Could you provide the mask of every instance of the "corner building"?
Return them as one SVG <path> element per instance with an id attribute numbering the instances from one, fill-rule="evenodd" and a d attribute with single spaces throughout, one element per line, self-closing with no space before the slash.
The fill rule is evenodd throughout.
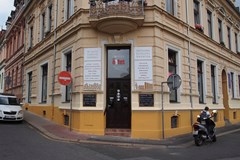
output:
<path id="1" fill-rule="evenodd" d="M 236 123 L 240 121 L 240 14 L 234 5 L 234 1 L 200 0 L 145 0 L 116 1 L 60 0 L 42 0 L 40 1 L 29 1 L 30 5 L 25 12 L 26 21 L 24 81 L 24 92 L 25 108 L 30 111 L 73 129 L 82 133 L 101 135 L 114 135 L 129 136 L 133 138 L 161 139 L 191 132 L 191 126 L 199 113 L 205 106 L 218 110 L 218 115 L 214 118 L 218 128 L 228 123 Z M 181 77 L 182 83 L 178 89 L 170 91 L 166 82 L 170 74 L 177 74 Z M 72 87 L 61 85 L 58 81 L 58 74 L 62 71 L 69 71 L 72 76 Z M 161 93 L 161 84 L 163 84 L 163 90 Z"/>

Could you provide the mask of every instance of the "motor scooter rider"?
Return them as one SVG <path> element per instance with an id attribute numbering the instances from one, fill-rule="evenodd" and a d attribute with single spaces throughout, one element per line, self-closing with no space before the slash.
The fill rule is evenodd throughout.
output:
<path id="1" fill-rule="evenodd" d="M 213 130 L 213 129 L 215 126 L 213 125 L 215 125 L 213 121 L 210 119 L 212 116 L 209 111 L 209 107 L 206 106 L 202 112 L 201 111 L 200 118 L 201 118 L 205 120 L 206 124 L 206 128 L 209 134 L 210 133 L 211 134 Z"/>

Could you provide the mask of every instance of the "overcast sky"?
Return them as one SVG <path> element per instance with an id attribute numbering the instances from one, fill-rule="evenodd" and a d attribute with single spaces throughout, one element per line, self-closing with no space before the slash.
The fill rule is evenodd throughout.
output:
<path id="1" fill-rule="evenodd" d="M 11 10 L 13 10 L 16 8 L 13 6 L 14 0 L 0 0 L 0 31 L 3 27 L 5 30 L 5 24 L 8 17 L 9 15 L 10 17 Z"/>
<path id="2" fill-rule="evenodd" d="M 6 28 L 5 25 L 6 21 L 8 17 L 9 15 L 10 17 L 11 10 L 13 10 L 16 8 L 13 6 L 14 0 L 0 0 L 0 31 L 3 27 L 4 29 Z M 239 6 L 240 6 L 240 0 L 236 0 L 236 5 Z"/>

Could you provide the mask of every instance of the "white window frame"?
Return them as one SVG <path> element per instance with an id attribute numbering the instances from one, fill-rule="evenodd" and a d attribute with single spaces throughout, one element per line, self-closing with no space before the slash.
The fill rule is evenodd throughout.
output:
<path id="1" fill-rule="evenodd" d="M 64 0 L 64 19 L 65 21 L 71 17 L 73 15 L 74 11 L 74 0 L 70 0 L 70 8 L 68 5 L 68 0 Z M 69 14 L 70 12 L 69 18 L 68 15 L 68 9 L 70 9 Z"/>
<path id="2" fill-rule="evenodd" d="M 240 81 L 239 77 L 240 75 L 240 71 L 237 76 L 236 74 L 237 78 L 237 80 L 238 84 L 237 82 L 238 86 L 238 98 L 240 98 Z"/>
<path id="3" fill-rule="evenodd" d="M 32 40 L 33 34 L 33 26 L 31 25 L 29 26 L 28 37 L 28 48 L 32 48 L 33 46 L 33 38 Z"/>
<path id="4" fill-rule="evenodd" d="M 212 37 L 209 36 L 209 27 L 208 29 L 208 33 L 207 31 L 209 38 L 214 39 L 215 35 L 215 32 L 213 31 L 214 27 L 214 15 L 213 17 L 214 13 L 211 9 L 207 8 L 207 12 L 211 12 L 211 29 L 210 27 L 211 31 L 211 35 Z M 208 20 L 207 22 L 207 27 L 208 25 Z M 208 13 L 207 14 L 208 16 Z"/>
<path id="5" fill-rule="evenodd" d="M 43 103 L 42 100 L 42 91 L 43 93 L 42 88 L 42 79 L 43 81 L 42 76 L 43 72 L 42 67 L 43 66 L 47 64 L 48 66 L 48 73 L 47 77 L 49 78 L 49 65 L 48 61 L 46 61 L 42 63 L 39 65 L 39 81 L 40 79 L 39 84 L 39 92 L 38 99 L 39 103 Z M 48 88 L 47 90 L 47 99 L 46 104 L 48 100 Z M 47 84 L 50 84 L 48 82 L 48 78 L 47 80 Z"/>
<path id="6" fill-rule="evenodd" d="M 47 17 L 46 30 L 45 32 L 51 32 L 52 19 L 53 17 L 52 18 L 53 14 L 53 6 L 54 5 L 50 4 L 47 9 L 46 16 Z"/>
<path id="7" fill-rule="evenodd" d="M 45 37 L 45 26 L 46 28 L 45 24 L 45 21 L 46 15 L 44 11 L 40 16 L 40 40 L 43 40 Z"/>
<path id="8" fill-rule="evenodd" d="M 173 16 L 177 17 L 177 10 L 178 12 L 177 7 L 177 0 L 173 0 L 174 5 L 173 3 L 174 8 L 173 9 Z M 172 13 L 169 12 L 168 9 L 168 5 L 167 4 L 169 3 L 166 3 L 170 1 L 168 0 L 165 1 L 166 5 L 164 6 L 166 6 L 166 10 L 169 14 L 172 14 Z"/>
<path id="9" fill-rule="evenodd" d="M 198 60 L 202 61 L 202 65 L 203 69 L 202 67 L 203 73 L 203 104 L 206 103 L 206 94 L 207 90 L 206 81 L 206 60 L 205 59 L 201 57 L 197 57 L 197 62 Z M 197 74 L 196 78 L 196 82 L 198 82 L 198 71 L 196 71 L 196 76 Z M 198 88 L 197 87 L 197 91 L 198 93 Z M 200 93 L 197 94 L 201 95 L 200 94 Z"/>
<path id="10" fill-rule="evenodd" d="M 236 84 L 237 80 L 236 82 L 236 75 L 237 75 L 235 71 L 229 70 L 231 71 L 227 73 L 231 73 L 230 74 L 231 81 L 233 81 L 233 84 L 230 82 L 231 84 L 231 88 L 229 89 L 231 96 L 233 99 L 237 97 L 237 91 L 236 86 L 237 88 Z M 232 80 L 232 75 L 231 77 L 232 74 L 233 72 L 233 80 Z M 232 94 L 233 92 L 234 96 Z"/>
<path id="11" fill-rule="evenodd" d="M 238 39 L 238 51 L 240 54 L 240 33 L 239 32 L 237 37 Z"/>
<path id="12" fill-rule="evenodd" d="M 182 52 L 181 54 L 181 49 L 178 48 L 173 46 L 174 45 L 168 45 L 166 46 L 167 62 L 167 73 L 169 69 L 168 66 L 168 53 L 169 49 L 175 51 L 176 53 L 176 65 L 177 65 L 176 69 L 176 73 L 181 77 L 181 72 L 182 74 L 181 69 L 181 56 Z M 182 89 L 181 85 L 180 88 L 177 89 L 177 102 L 180 102 L 181 100 L 181 94 L 180 94 Z"/>
<path id="13" fill-rule="evenodd" d="M 29 103 L 29 74 L 31 71 L 33 76 L 33 71 L 32 70 L 28 70 L 26 73 L 27 77 L 26 75 L 26 97 L 25 102 L 28 103 Z"/>
<path id="14" fill-rule="evenodd" d="M 227 35 L 227 42 L 226 47 L 230 50 L 232 50 L 232 27 L 228 25 L 226 27 L 227 32 L 226 37 Z M 230 30 L 230 43 L 229 45 L 228 31 L 228 27 Z"/>
<path id="15" fill-rule="evenodd" d="M 215 66 L 215 71 L 214 69 L 215 75 L 215 89 L 216 103 L 217 105 L 219 102 L 219 97 L 218 99 L 219 95 L 219 91 L 218 76 L 218 65 L 214 63 L 211 63 L 210 66 L 211 67 L 211 64 L 213 66 Z M 212 69 L 210 67 L 210 70 Z"/>
<path id="16" fill-rule="evenodd" d="M 218 17 L 217 20 L 217 26 L 218 28 L 219 19 L 221 22 L 221 35 L 220 36 L 222 37 L 219 37 L 219 27 L 218 29 L 218 33 L 217 31 L 218 34 L 218 39 L 220 44 L 221 42 L 225 43 L 224 38 L 224 30 L 223 23 L 224 25 L 223 21 L 224 20 Z"/>
<path id="17" fill-rule="evenodd" d="M 203 25 L 202 22 L 202 6 L 201 8 L 202 4 L 202 1 L 200 0 L 195 0 L 198 1 L 199 5 L 199 24 L 202 25 Z M 194 25 L 196 25 L 195 20 L 196 19 L 193 19 L 194 23 Z M 193 4 L 194 6 L 194 1 Z M 194 8 L 193 11 L 194 13 Z"/>

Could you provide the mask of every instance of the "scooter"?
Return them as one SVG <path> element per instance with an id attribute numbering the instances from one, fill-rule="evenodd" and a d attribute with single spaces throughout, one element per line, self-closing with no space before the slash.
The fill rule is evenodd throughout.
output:
<path id="1" fill-rule="evenodd" d="M 193 133 L 194 141 L 196 146 L 200 146 L 207 140 L 209 140 L 213 142 L 216 142 L 217 140 L 215 132 L 216 131 L 215 126 L 214 120 L 213 122 L 211 119 L 212 117 L 216 116 L 217 112 L 216 110 L 213 110 L 211 117 L 201 117 L 199 114 L 197 117 L 197 122 L 193 124 Z"/>

